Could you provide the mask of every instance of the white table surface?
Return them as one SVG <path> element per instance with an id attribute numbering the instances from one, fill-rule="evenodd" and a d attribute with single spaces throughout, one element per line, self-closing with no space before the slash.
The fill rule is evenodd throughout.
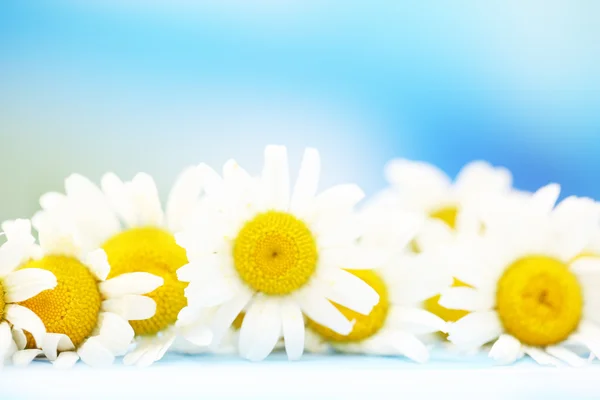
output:
<path id="1" fill-rule="evenodd" d="M 283 354 L 274 354 L 262 363 L 252 363 L 229 356 L 189 356 L 170 354 L 150 368 L 124 367 L 120 362 L 109 368 L 95 370 L 79 363 L 73 370 L 55 370 L 47 362 L 37 361 L 27 368 L 5 367 L 0 373 L 0 400 L 25 399 L 179 399 L 183 398 L 206 399 L 328 399 L 393 399 L 397 400 L 418 399 L 517 399 L 600 399 L 600 363 L 596 362 L 584 368 L 570 368 L 540 367 L 527 358 L 511 366 L 496 366 L 483 354 L 460 358 L 438 349 L 432 356 L 432 361 L 421 366 L 402 358 L 334 355 L 307 355 L 300 361 L 288 362 Z"/>

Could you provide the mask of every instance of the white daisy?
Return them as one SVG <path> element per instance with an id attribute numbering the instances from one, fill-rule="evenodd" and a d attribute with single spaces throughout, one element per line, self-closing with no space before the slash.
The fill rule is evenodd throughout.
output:
<path id="1" fill-rule="evenodd" d="M 162 277 L 165 283 L 147 295 L 156 302 L 156 312 L 152 318 L 130 322 L 136 334 L 136 349 L 125 356 L 124 363 L 146 366 L 160 359 L 170 347 L 182 329 L 191 336 L 194 331 L 196 342 L 208 345 L 212 337 L 207 329 L 187 328 L 178 318 L 179 313 L 188 304 L 183 292 L 187 284 L 177 279 L 176 270 L 188 261 L 184 250 L 175 243 L 174 233 L 182 229 L 199 199 L 202 189 L 200 170 L 196 167 L 191 167 L 181 172 L 170 193 L 165 212 L 163 212 L 154 180 L 147 174 L 139 173 L 131 181 L 123 182 L 115 175 L 111 173 L 104 175 L 101 181 L 101 189 L 87 179 L 79 175 L 73 175 L 65 180 L 65 194 L 48 193 L 39 200 L 43 210 L 34 218 L 34 222 L 48 219 L 60 221 L 63 227 L 68 227 L 80 246 L 85 249 L 100 247 L 106 252 L 111 268 L 110 278 L 133 272 L 146 272 Z"/>
<path id="2" fill-rule="evenodd" d="M 162 278 L 145 273 L 126 274 L 107 280 L 110 269 L 105 253 L 102 249 L 81 253 L 71 236 L 46 219 L 38 228 L 41 251 L 36 254 L 38 258 L 21 259 L 19 271 L 42 270 L 56 277 L 55 287 L 50 290 L 38 291 L 36 295 L 20 302 L 22 306 L 31 310 L 40 317 L 48 332 L 41 336 L 35 334 L 25 327 L 20 327 L 33 333 L 29 341 L 22 332 L 14 337 L 18 348 L 28 348 L 14 355 L 13 362 L 18 365 L 26 365 L 42 353 L 58 367 L 69 367 L 79 359 L 92 366 L 101 366 L 111 364 L 116 356 L 124 354 L 133 340 L 133 331 L 127 321 L 148 318 L 154 314 L 156 306 L 153 300 L 141 295 L 153 290 L 162 284 Z M 29 224 L 23 224 L 27 234 L 31 235 Z"/>
<path id="3" fill-rule="evenodd" d="M 355 270 L 351 272 L 363 280 L 379 293 L 379 302 L 367 317 L 341 306 L 336 306 L 347 318 L 355 321 L 352 331 L 346 335 L 342 335 L 309 320 L 308 326 L 311 331 L 338 351 L 367 354 L 386 355 L 403 355 L 417 362 L 426 362 L 429 358 L 429 349 L 417 336 L 431 333 L 447 331 L 447 322 L 423 308 L 423 301 L 440 293 L 452 284 L 452 277 L 438 270 L 437 254 L 427 253 L 414 254 L 402 250 L 412 239 L 417 230 L 416 220 L 407 216 L 385 212 L 378 220 L 371 214 L 367 219 L 371 229 L 365 231 L 360 242 L 360 247 L 386 255 L 382 260 L 382 264 L 371 270 Z M 316 344 L 319 351 L 324 350 L 313 338 L 308 344 L 312 350 Z"/>
<path id="4" fill-rule="evenodd" d="M 589 207 L 591 200 L 571 197 L 554 207 L 560 191 L 559 185 L 548 185 L 530 196 L 511 196 L 503 203 L 489 209 L 484 215 L 485 231 L 480 235 L 472 238 L 462 246 L 463 257 L 455 269 L 455 276 L 472 287 L 449 288 L 441 297 L 440 304 L 448 308 L 468 310 L 469 314 L 452 325 L 448 339 L 462 348 L 476 348 L 491 342 L 490 356 L 501 363 L 512 363 L 525 352 L 541 364 L 558 365 L 560 360 L 572 365 L 581 365 L 586 362 L 568 348 L 571 342 L 585 346 L 597 357 L 600 353 L 600 297 L 597 289 L 600 282 L 600 259 L 591 257 L 579 257 L 588 244 L 600 217 L 599 209 Z"/>
<path id="5" fill-rule="evenodd" d="M 186 249 L 190 262 L 178 271 L 179 279 L 191 282 L 185 292 L 191 307 L 219 307 L 211 324 L 214 339 L 212 345 L 217 347 L 239 313 L 246 310 L 239 334 L 239 354 L 250 360 L 263 360 L 283 337 L 289 359 L 300 359 L 304 349 L 304 315 L 340 334 L 349 334 L 353 326 L 329 300 L 366 315 L 379 302 L 377 293 L 356 276 L 342 269 L 368 269 L 377 261 L 366 252 L 356 250 L 353 245 L 360 234 L 353 209 L 365 194 L 355 185 L 338 185 L 316 196 L 320 167 L 319 153 L 313 149 L 306 150 L 294 189 L 291 193 L 286 148 L 281 146 L 268 146 L 265 151 L 265 164 L 260 178 L 252 178 L 232 160 L 225 164 L 222 178 L 205 166 L 205 197 L 194 227 L 177 235 L 177 242 Z"/>
<path id="6" fill-rule="evenodd" d="M 30 255 L 37 253 L 34 238 L 31 234 L 30 222 L 26 220 L 5 221 L 1 227 L 8 240 L 0 248 L 0 367 L 13 357 L 20 358 L 28 354 L 23 345 L 23 330 L 28 331 L 35 340 L 43 340 L 46 330 L 43 322 L 34 312 L 18 303 L 28 300 L 45 290 L 54 288 L 57 284 L 56 278 L 52 272 L 37 268 L 22 270 L 17 269 Z"/>
<path id="7" fill-rule="evenodd" d="M 512 176 L 507 169 L 500 167 L 494 167 L 483 161 L 477 161 L 467 164 L 458 174 L 454 182 L 442 171 L 431 164 L 403 159 L 396 159 L 389 162 L 384 171 L 390 187 L 375 197 L 373 201 L 373 205 L 416 212 L 444 222 L 450 227 L 458 231 L 465 229 L 473 229 L 473 212 L 464 212 L 477 207 L 491 198 L 510 192 L 512 183 Z"/>

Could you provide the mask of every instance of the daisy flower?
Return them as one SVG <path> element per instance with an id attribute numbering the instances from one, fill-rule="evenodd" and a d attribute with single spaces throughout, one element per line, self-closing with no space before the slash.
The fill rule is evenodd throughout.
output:
<path id="1" fill-rule="evenodd" d="M 578 367 L 586 362 L 568 348 L 571 343 L 585 346 L 595 356 L 600 355 L 600 297 L 597 289 L 600 282 L 600 259 L 591 257 L 578 257 L 587 246 L 599 220 L 598 208 L 589 207 L 590 199 L 569 197 L 555 207 L 560 189 L 557 185 L 548 185 L 530 196 L 514 196 L 500 206 L 487 211 L 483 218 L 486 228 L 484 232 L 464 243 L 462 247 L 463 256 L 455 271 L 456 277 L 472 287 L 449 288 L 441 297 L 440 303 L 447 308 L 469 310 L 469 314 L 452 325 L 448 339 L 461 348 L 477 348 L 488 343 L 493 343 L 489 355 L 500 363 L 511 363 L 526 353 L 542 365 L 560 365 L 561 361 Z"/>
<path id="2" fill-rule="evenodd" d="M 178 318 L 179 312 L 188 305 L 183 291 L 188 284 L 177 280 L 176 270 L 187 263 L 186 251 L 175 243 L 174 233 L 182 229 L 202 193 L 200 172 L 197 167 L 190 167 L 182 172 L 173 186 L 164 213 L 154 180 L 146 173 L 139 173 L 131 181 L 123 182 L 115 174 L 109 173 L 102 177 L 100 188 L 86 178 L 75 174 L 65 180 L 65 194 L 49 193 L 41 197 L 40 202 L 43 209 L 36 218 L 50 218 L 61 221 L 64 227 L 68 224 L 79 246 L 87 249 L 102 248 L 106 253 L 111 268 L 108 279 L 136 272 L 145 272 L 161 277 L 165 283 L 147 295 L 156 302 L 156 313 L 149 319 L 130 321 L 136 336 L 136 348 L 124 357 L 124 364 L 146 366 L 162 358 L 179 334 L 184 331 L 198 343 L 209 344 L 211 337 L 210 332 L 197 326 L 187 328 Z"/>
<path id="3" fill-rule="evenodd" d="M 241 312 L 245 312 L 239 333 L 239 354 L 250 360 L 262 360 L 272 351 L 282 336 L 289 359 L 299 359 L 304 351 L 305 322 L 302 314 L 340 334 L 350 334 L 353 325 L 329 300 L 367 316 L 378 301 L 379 295 L 361 279 L 343 269 L 369 269 L 375 260 L 366 251 L 357 251 L 354 244 L 360 234 L 353 208 L 365 195 L 355 184 L 337 185 L 316 196 L 320 169 L 319 153 L 312 148 L 305 151 L 298 178 L 291 194 L 286 147 L 269 145 L 265 151 L 265 162 L 261 176 L 254 179 L 231 159 L 224 165 L 222 178 L 208 167 L 204 167 L 206 196 L 196 217 L 194 226 L 177 235 L 177 242 L 186 249 L 190 263 L 178 270 L 179 279 L 190 282 L 185 294 L 192 308 L 218 307 L 211 324 L 214 339 L 212 346 L 218 346 L 223 336 Z"/>
<path id="4" fill-rule="evenodd" d="M 380 265 L 370 270 L 354 270 L 350 272 L 371 286 L 379 295 L 379 302 L 368 315 L 362 315 L 339 305 L 335 306 L 350 320 L 355 321 L 351 333 L 343 335 L 310 320 L 308 322 L 309 331 L 338 351 L 366 354 L 385 355 L 403 355 L 417 362 L 423 363 L 429 359 L 429 351 L 426 345 L 419 339 L 418 335 L 447 331 L 447 322 L 423 308 L 423 301 L 442 292 L 452 284 L 452 277 L 437 270 L 436 254 L 421 253 L 417 254 L 401 251 L 412 239 L 417 230 L 417 219 L 386 212 L 380 218 L 378 224 L 373 215 L 366 218 L 371 228 L 364 231 L 359 246 L 373 252 L 385 254 Z M 306 345 L 312 348 L 316 343 L 318 351 L 326 350 L 312 337 Z"/>
<path id="5" fill-rule="evenodd" d="M 511 192 L 512 176 L 506 168 L 494 167 L 484 161 L 474 161 L 464 166 L 453 182 L 444 172 L 431 164 L 403 159 L 389 161 L 384 171 L 390 187 L 375 197 L 370 207 L 404 210 L 418 213 L 429 218 L 411 244 L 413 251 L 442 252 L 462 235 L 471 235 L 473 231 L 481 229 L 481 222 L 477 217 L 479 207 L 499 197 Z M 439 296 L 435 296 L 425 302 L 427 309 L 447 321 L 456 321 L 468 313 L 464 310 L 449 310 L 439 304 Z M 463 282 L 456 280 L 454 286 L 464 286 Z"/>
<path id="6" fill-rule="evenodd" d="M 133 331 L 126 320 L 150 318 L 154 313 L 156 307 L 153 300 L 141 295 L 153 290 L 162 284 L 162 278 L 145 273 L 126 274 L 117 278 L 107 279 L 110 269 L 104 250 L 81 253 L 72 238 L 49 219 L 38 220 L 38 229 L 41 252 L 21 263 L 19 271 L 41 270 L 56 277 L 55 286 L 20 302 L 21 306 L 33 311 L 41 320 L 47 332 L 40 337 L 24 327 L 32 336 L 21 335 L 15 336 L 18 348 L 28 348 L 12 357 L 15 364 L 26 365 L 42 353 L 58 367 L 71 366 L 80 359 L 91 366 L 102 366 L 111 364 L 115 357 L 126 352 L 133 338 Z M 28 222 L 22 229 L 31 235 Z"/>
<path id="7" fill-rule="evenodd" d="M 26 220 L 5 221 L 1 227 L 8 240 L 0 248 L 0 367 L 8 360 L 14 358 L 18 360 L 22 357 L 27 357 L 27 351 L 23 351 L 24 330 L 28 331 L 35 340 L 43 340 L 46 330 L 42 321 L 34 312 L 19 303 L 27 300 L 46 290 L 54 288 L 57 284 L 56 277 L 49 271 L 37 268 L 31 268 L 27 270 L 18 270 L 19 265 L 26 260 L 30 254 L 36 253 L 35 239 L 31 234 L 30 222 Z"/>
<path id="8" fill-rule="evenodd" d="M 463 215 L 464 209 L 476 206 L 487 199 L 509 192 L 512 184 L 512 178 L 510 172 L 504 168 L 494 167 L 483 161 L 477 161 L 467 164 L 458 174 L 454 182 L 442 171 L 430 164 L 402 159 L 397 159 L 389 162 L 385 169 L 385 175 L 391 187 L 378 196 L 380 204 L 423 214 L 435 219 L 442 221 L 452 228 L 459 230 L 465 225 L 469 225 L 467 218 L 469 214 Z"/>

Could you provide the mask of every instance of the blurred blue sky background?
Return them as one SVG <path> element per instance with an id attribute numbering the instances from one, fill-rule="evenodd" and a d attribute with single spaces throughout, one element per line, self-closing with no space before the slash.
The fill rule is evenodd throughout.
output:
<path id="1" fill-rule="evenodd" d="M 0 0 L 0 218 L 28 217 L 37 207 L 37 199 L 44 191 L 62 189 L 62 179 L 71 172 L 82 172 L 97 181 L 107 169 L 129 178 L 140 169 L 154 175 L 164 195 L 182 167 L 204 160 L 216 168 L 232 156 L 254 173 L 259 171 L 264 144 L 288 144 L 292 161 L 297 167 L 304 146 L 316 146 L 323 153 L 323 187 L 338 182 L 356 181 L 370 194 L 384 186 L 382 167 L 389 158 L 400 157 L 430 161 L 454 176 L 465 162 L 480 158 L 512 169 L 518 188 L 532 190 L 553 180 L 563 185 L 563 193 L 600 197 L 600 1 L 457 1 L 447 2 L 272 0 L 127 1 L 109 0 Z"/>

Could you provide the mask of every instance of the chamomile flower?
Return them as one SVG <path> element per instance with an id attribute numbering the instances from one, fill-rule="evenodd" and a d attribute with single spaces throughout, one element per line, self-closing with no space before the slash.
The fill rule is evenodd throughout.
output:
<path id="1" fill-rule="evenodd" d="M 43 340 L 46 330 L 43 322 L 34 312 L 19 303 L 27 300 L 46 290 L 54 288 L 57 284 L 56 277 L 49 271 L 37 268 L 33 268 L 26 270 L 18 270 L 19 265 L 31 255 L 38 253 L 34 238 L 31 234 L 30 222 L 26 220 L 5 221 L 1 227 L 8 240 L 0 248 L 0 367 L 11 358 L 18 361 L 29 356 L 28 351 L 24 349 L 24 330 L 28 331 L 37 340 Z"/>
<path id="2" fill-rule="evenodd" d="M 289 359 L 299 359 L 304 351 L 305 325 L 303 315 L 339 334 L 350 334 L 353 324 L 329 300 L 367 316 L 379 300 L 378 294 L 361 279 L 344 269 L 369 269 L 374 261 L 367 252 L 357 250 L 353 245 L 360 234 L 353 210 L 364 194 L 356 185 L 338 185 L 316 196 L 320 167 L 319 153 L 313 149 L 306 150 L 294 189 L 291 194 L 286 147 L 269 145 L 265 151 L 265 163 L 261 176 L 254 179 L 232 160 L 225 164 L 222 178 L 206 166 L 205 191 L 206 195 L 194 226 L 176 236 L 177 242 L 186 249 L 190 262 L 178 271 L 179 278 L 190 283 L 185 293 L 192 308 L 218 307 L 211 325 L 214 338 L 212 346 L 218 346 L 240 313 L 245 311 L 239 334 L 239 354 L 249 360 L 261 360 L 268 356 L 282 337 Z"/>
<path id="3" fill-rule="evenodd" d="M 124 357 L 124 363 L 146 366 L 162 358 L 179 334 L 184 330 L 189 336 L 196 335 L 195 341 L 210 343 L 210 332 L 199 327 L 186 327 L 178 318 L 179 312 L 188 305 L 183 291 L 188 284 L 177 280 L 176 270 L 188 262 L 185 251 L 175 243 L 174 234 L 183 227 L 200 196 L 202 189 L 198 167 L 190 167 L 182 172 L 172 188 L 166 207 L 166 212 L 163 211 L 154 180 L 147 174 L 139 173 L 130 181 L 124 182 L 112 173 L 105 174 L 101 181 L 101 189 L 86 178 L 79 175 L 72 175 L 65 180 L 65 194 L 49 193 L 39 199 L 43 209 L 36 218 L 49 218 L 62 221 L 63 226 L 69 225 L 79 245 L 87 249 L 101 247 L 106 253 L 111 268 L 108 279 L 136 272 L 144 272 L 159 276 L 164 280 L 164 284 L 147 295 L 156 302 L 156 313 L 149 319 L 130 321 L 136 336 L 136 348 Z"/>
<path id="4" fill-rule="evenodd" d="M 588 207 L 591 200 L 571 197 L 554 207 L 560 191 L 558 185 L 550 185 L 539 190 L 531 196 L 514 196 L 499 207 L 488 210 L 484 217 L 485 231 L 465 244 L 463 257 L 455 272 L 456 276 L 471 287 L 450 288 L 442 295 L 440 302 L 444 307 L 467 310 L 471 313 L 451 325 L 448 339 L 461 348 L 477 348 L 488 343 L 493 343 L 489 355 L 501 363 L 511 363 L 525 353 L 541 364 L 560 365 L 560 360 L 576 367 L 586 362 L 568 348 L 571 343 L 585 346 L 594 355 L 600 355 L 600 297 L 597 289 L 600 282 L 600 260 L 592 257 L 578 257 L 587 246 L 594 231 L 598 227 L 599 214 L 597 208 Z"/>
<path id="5" fill-rule="evenodd" d="M 458 230 L 465 226 L 469 227 L 471 223 L 470 219 L 471 213 L 464 213 L 465 209 L 475 207 L 488 199 L 507 193 L 511 190 L 512 178 L 510 172 L 504 168 L 494 167 L 483 161 L 477 161 L 467 164 L 459 173 L 454 182 L 443 172 L 434 166 L 423 162 L 417 162 L 404 159 L 397 159 L 389 162 L 385 169 L 385 174 L 390 185 L 389 189 L 380 194 L 378 202 L 383 205 L 423 214 L 435 219 L 442 221 L 452 228 Z"/>
<path id="6" fill-rule="evenodd" d="M 421 253 L 417 254 L 401 251 L 412 239 L 417 227 L 415 219 L 385 213 L 379 223 L 375 223 L 371 216 L 368 220 L 372 229 L 367 229 L 361 238 L 360 245 L 372 252 L 378 251 L 386 256 L 381 258 L 382 263 L 372 270 L 355 270 L 350 272 L 368 284 L 379 294 L 379 302 L 368 315 L 362 315 L 339 305 L 335 305 L 347 318 L 354 321 L 352 331 L 348 334 L 342 335 L 309 320 L 308 325 L 309 330 L 338 351 L 367 354 L 384 355 L 403 355 L 417 362 L 426 362 L 429 358 L 429 351 L 426 345 L 419 339 L 420 335 L 447 331 L 447 322 L 423 308 L 423 301 L 442 292 L 452 284 L 452 277 L 437 270 L 436 254 Z M 313 348 L 316 342 L 318 351 L 323 349 L 312 337 L 307 345 Z"/>
<path id="7" fill-rule="evenodd" d="M 475 161 L 468 164 L 459 172 L 454 182 L 442 171 L 430 164 L 402 159 L 397 159 L 389 162 L 384 171 L 390 187 L 375 197 L 372 203 L 373 207 L 403 210 L 419 213 L 429 218 L 416 236 L 411 246 L 414 251 L 443 252 L 446 247 L 450 246 L 462 235 L 471 235 L 473 231 L 481 229 L 481 221 L 477 218 L 479 208 L 489 202 L 493 202 L 499 197 L 511 192 L 512 178 L 509 171 L 501 167 L 494 167 L 484 161 Z M 465 310 L 449 310 L 439 305 L 439 295 L 426 300 L 426 308 L 447 321 L 455 321 L 467 314 Z M 457 279 L 454 284 L 459 287 L 465 285 Z"/>
<path id="8" fill-rule="evenodd" d="M 148 318 L 154 314 L 156 306 L 153 300 L 142 295 L 155 289 L 162 284 L 162 278 L 145 273 L 124 274 L 116 278 L 107 279 L 110 269 L 106 255 L 102 249 L 82 253 L 73 238 L 51 219 L 43 218 L 37 221 L 41 253 L 21 263 L 19 271 L 23 273 L 42 270 L 55 277 L 57 284 L 53 287 L 20 302 L 21 306 L 31 310 L 40 318 L 47 331 L 44 336 L 36 335 L 25 327 L 32 335 L 28 337 L 22 336 L 16 340 L 19 347 L 25 347 L 29 349 L 14 357 L 15 364 L 26 364 L 42 353 L 58 367 L 69 367 L 79 360 L 93 366 L 102 366 L 111 364 L 116 356 L 124 354 L 129 347 L 133 338 L 133 331 L 127 321 Z"/>

